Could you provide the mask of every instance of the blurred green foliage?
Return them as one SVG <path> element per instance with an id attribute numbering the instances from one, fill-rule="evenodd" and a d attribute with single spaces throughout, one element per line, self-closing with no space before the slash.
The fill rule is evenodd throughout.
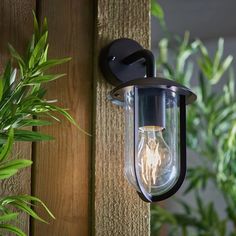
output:
<path id="1" fill-rule="evenodd" d="M 197 73 L 195 86 L 190 85 L 198 97 L 197 102 L 188 107 L 187 120 L 187 144 L 189 149 L 192 150 L 201 161 L 195 166 L 188 169 L 187 173 L 188 185 L 183 194 L 193 193 L 195 206 L 189 204 L 179 199 L 175 199 L 176 203 L 182 208 L 182 212 L 173 212 L 156 205 L 151 205 L 151 223 L 152 235 L 159 235 L 163 225 L 168 225 L 168 235 L 199 236 L 223 236 L 227 235 L 232 236 L 236 236 L 236 123 L 236 113 L 235 78 L 232 66 L 233 57 L 230 55 L 226 57 L 223 56 L 224 46 L 224 41 L 221 37 L 218 41 L 218 45 L 213 56 L 210 56 L 208 50 L 199 39 L 191 41 L 188 31 L 182 37 L 169 33 L 164 18 L 164 11 L 156 1 L 152 1 L 152 15 L 158 20 L 165 35 L 160 41 L 158 47 L 158 52 L 157 69 L 166 77 L 177 81 L 189 87 L 193 73 Z M 217 208 L 214 204 L 214 199 L 206 199 L 201 196 L 201 192 L 205 190 L 209 182 L 213 184 L 225 201 L 225 218 L 219 215 Z M 228 226 L 231 223 L 232 231 Z"/>

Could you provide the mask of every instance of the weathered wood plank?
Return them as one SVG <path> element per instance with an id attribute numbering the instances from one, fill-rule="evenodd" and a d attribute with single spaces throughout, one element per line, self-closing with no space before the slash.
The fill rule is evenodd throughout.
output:
<path id="1" fill-rule="evenodd" d="M 33 221 L 32 235 L 38 236 L 47 235 L 54 236 L 69 236 L 78 235 L 85 236 L 89 234 L 89 185 L 91 146 L 91 137 L 87 136 L 63 119 L 62 123 L 53 126 L 39 129 L 42 132 L 50 134 L 55 137 L 55 141 L 39 143 L 35 144 L 34 157 L 34 189 L 33 193 L 44 201 L 56 216 L 56 221 L 50 221 L 49 225 Z M 66 1 L 60 0 L 39 0 L 38 5 L 39 16 L 48 17 L 49 31 L 49 40 L 50 46 L 49 53 L 51 58 L 57 58 L 69 56 L 73 58 L 71 62 L 65 65 L 60 66 L 53 72 L 58 73 L 67 73 L 67 77 L 51 83 L 48 89 L 48 98 L 54 99 L 57 98 L 61 106 L 69 109 L 71 114 L 78 122 L 83 129 L 90 132 L 91 128 L 92 112 L 92 82 L 93 40 L 93 5 L 92 1 L 80 0 L 70 0 Z"/>
<path id="2" fill-rule="evenodd" d="M 33 32 L 33 17 L 32 12 L 35 8 L 35 1 L 29 0 L 22 1 L 8 0 L 2 0 L 0 3 L 0 38 L 0 71 L 2 72 L 5 64 L 9 58 L 8 48 L 7 43 L 11 43 L 19 52 L 24 53 L 26 49 L 26 44 L 30 39 Z M 31 194 L 31 172 L 30 168 L 28 168 L 23 170 L 15 176 L 7 180 L 0 182 L 0 196 L 4 196 L 20 194 Z M 15 144 L 14 149 L 13 156 L 20 155 L 20 157 L 27 159 L 31 159 L 31 143 L 22 142 Z M 25 214 L 21 214 L 16 224 L 19 227 L 28 234 L 29 230 L 29 217 Z M 14 235 L 12 234 L 3 234 L 6 235 Z"/>
<path id="3" fill-rule="evenodd" d="M 93 227 L 95 236 L 101 236 L 114 235 L 119 236 L 145 236 L 149 235 L 149 205 L 140 200 L 136 192 L 126 181 L 124 175 L 124 155 L 123 151 L 124 147 L 124 124 L 123 111 L 119 108 L 107 100 L 107 94 L 113 88 L 104 79 L 101 75 L 97 64 L 95 67 L 95 83 L 94 87 L 95 95 L 95 121 L 94 164 L 94 223 Z M 97 19 L 96 26 L 97 28 L 95 56 L 97 60 L 100 49 L 116 38 L 126 37 L 134 39 L 141 43 L 145 47 L 149 47 L 150 43 L 150 3 L 146 0 L 129 1 L 125 0 L 98 0 L 97 7 Z"/>

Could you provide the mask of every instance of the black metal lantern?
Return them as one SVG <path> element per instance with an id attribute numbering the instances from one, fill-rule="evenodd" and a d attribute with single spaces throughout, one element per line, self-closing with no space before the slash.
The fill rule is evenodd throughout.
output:
<path id="1" fill-rule="evenodd" d="M 190 89 L 175 82 L 161 77 L 155 77 L 155 66 L 153 54 L 148 50 L 142 48 L 136 41 L 124 38 L 113 41 L 110 45 L 103 49 L 100 58 L 100 63 L 101 69 L 106 79 L 112 84 L 116 86 L 110 93 L 110 98 L 113 103 L 124 106 L 125 112 L 125 174 L 128 180 L 136 189 L 141 198 L 145 201 L 152 202 L 164 200 L 174 194 L 180 187 L 185 177 L 186 167 L 186 105 L 195 101 L 197 96 Z"/>

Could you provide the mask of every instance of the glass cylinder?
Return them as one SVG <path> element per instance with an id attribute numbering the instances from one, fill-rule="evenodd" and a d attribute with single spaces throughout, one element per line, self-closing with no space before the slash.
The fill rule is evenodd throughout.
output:
<path id="1" fill-rule="evenodd" d="M 126 89 L 124 96 L 125 120 L 125 174 L 129 182 L 139 191 L 141 190 L 152 196 L 158 196 L 167 192 L 174 186 L 178 179 L 180 174 L 180 167 L 179 140 L 179 121 L 178 96 L 173 92 L 169 90 L 165 90 L 158 88 L 140 88 L 133 86 Z"/>

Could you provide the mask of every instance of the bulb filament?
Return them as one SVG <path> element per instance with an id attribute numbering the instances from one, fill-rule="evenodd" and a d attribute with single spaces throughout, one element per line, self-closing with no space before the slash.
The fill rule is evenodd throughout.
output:
<path id="1" fill-rule="evenodd" d="M 168 171 L 168 165 L 170 161 L 171 157 L 171 154 L 169 148 L 165 142 L 162 136 L 162 132 L 159 130 L 160 131 L 156 131 L 152 132 L 148 131 L 141 132 L 141 138 L 139 144 L 139 149 L 138 154 L 140 159 L 141 175 L 144 184 L 150 187 L 156 185 L 159 178 L 161 178 L 162 174 L 166 172 L 167 169 Z"/>

